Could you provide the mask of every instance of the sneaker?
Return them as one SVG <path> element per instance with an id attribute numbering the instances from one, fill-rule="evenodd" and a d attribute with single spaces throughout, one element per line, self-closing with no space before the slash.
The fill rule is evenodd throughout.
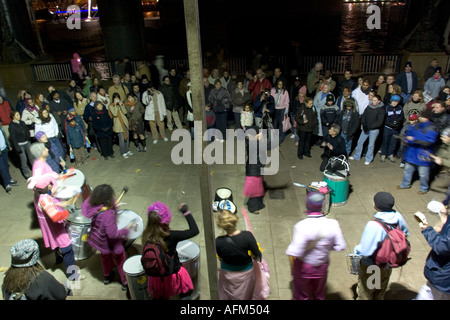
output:
<path id="1" fill-rule="evenodd" d="M 123 158 L 128 158 L 128 157 L 127 153 L 125 153 L 121 156 L 123 156 Z"/>
<path id="2" fill-rule="evenodd" d="M 418 191 L 419 196 L 420 195 L 423 195 L 427 193 L 427 191 Z"/>
<path id="3" fill-rule="evenodd" d="M 115 274 L 114 271 L 110 271 L 112 272 L 107 276 L 105 276 L 103 281 L 104 285 L 107 285 L 111 283 L 114 279 Z"/>
<path id="4" fill-rule="evenodd" d="M 138 153 L 139 152 L 143 152 L 143 148 L 141 146 L 137 146 Z"/>
<path id="5" fill-rule="evenodd" d="M 350 155 L 349 160 L 355 160 L 353 156 L 351 156 Z"/>
<path id="6" fill-rule="evenodd" d="M 114 158 L 116 157 L 112 154 L 113 155 L 108 156 L 113 159 Z"/>
<path id="7" fill-rule="evenodd" d="M 295 134 L 291 134 L 290 138 L 293 139 L 295 138 Z"/>
<path id="8" fill-rule="evenodd" d="M 15 180 L 11 179 L 10 181 L 10 185 L 13 186 L 18 186 L 18 182 Z"/>
<path id="9" fill-rule="evenodd" d="M 7 193 L 11 193 L 12 188 L 11 185 L 7 185 L 5 188 L 5 189 Z"/>
<path id="10" fill-rule="evenodd" d="M 408 189 L 411 187 L 404 187 L 406 188 L 402 187 L 400 186 L 402 185 L 400 185 L 396 187 L 397 190 L 401 190 Z"/>
<path id="11" fill-rule="evenodd" d="M 153 144 L 157 144 L 158 140 L 153 140 Z"/>
<path id="12" fill-rule="evenodd" d="M 133 155 L 134 154 L 130 151 L 128 151 L 127 154 L 129 156 Z"/>
<path id="13" fill-rule="evenodd" d="M 128 289 L 128 284 L 121 284 L 121 287 L 122 291 L 127 291 Z"/>
<path id="14" fill-rule="evenodd" d="M 145 148 L 144 146 L 142 149 L 143 152 L 146 152 L 147 150 L 146 146 Z"/>
<path id="15" fill-rule="evenodd" d="M 165 136 L 164 141 L 167 142 L 168 140 L 167 136 L 166 138 Z"/>
<path id="16" fill-rule="evenodd" d="M 371 163 L 367 161 L 364 163 L 366 166 L 370 164 Z"/>
<path id="17" fill-rule="evenodd" d="M 392 155 L 391 155 L 388 157 L 391 162 L 394 163 L 395 163 L 395 157 Z"/>
<path id="18" fill-rule="evenodd" d="M 381 163 L 382 162 L 385 162 L 386 160 L 386 155 L 382 155 L 380 158 Z"/>
<path id="19" fill-rule="evenodd" d="M 405 166 L 404 162 L 403 164 L 402 162 L 400 165 L 400 168 L 404 168 Z"/>

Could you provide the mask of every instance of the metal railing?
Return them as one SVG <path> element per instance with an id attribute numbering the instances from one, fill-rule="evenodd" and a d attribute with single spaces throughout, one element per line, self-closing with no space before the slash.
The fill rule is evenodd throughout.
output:
<path id="1" fill-rule="evenodd" d="M 307 74 L 314 66 L 316 62 L 322 62 L 325 69 L 330 69 L 333 74 L 343 74 L 347 67 L 357 71 L 362 74 L 376 74 L 398 72 L 401 60 L 401 55 L 360 55 L 357 60 L 353 55 L 336 55 L 334 56 L 302 56 L 302 69 L 297 71 L 301 74 Z M 51 64 L 32 64 L 31 66 L 35 81 L 67 81 L 72 78 L 71 63 L 53 63 Z M 97 62 L 86 62 L 86 66 L 88 70 L 95 68 L 99 74 L 101 74 L 102 80 L 110 80 L 115 73 L 116 67 L 115 61 L 101 61 Z M 227 65 L 230 72 L 235 72 L 238 74 L 243 75 L 248 68 L 247 59 L 240 57 L 232 57 L 227 60 Z M 170 67 L 174 67 L 178 69 L 189 66 L 189 62 L 188 58 L 183 58 L 179 59 L 166 59 L 166 68 Z M 288 74 L 286 57 L 276 57 L 273 62 Z M 132 61 L 132 65 L 135 71 L 141 63 L 149 65 L 151 61 Z M 207 57 L 203 59 L 203 66 L 209 66 Z"/>

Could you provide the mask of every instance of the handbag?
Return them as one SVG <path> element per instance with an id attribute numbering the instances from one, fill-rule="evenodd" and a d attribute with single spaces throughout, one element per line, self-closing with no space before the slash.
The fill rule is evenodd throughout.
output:
<path id="1" fill-rule="evenodd" d="M 286 113 L 282 122 L 283 130 L 283 132 L 285 132 L 291 129 L 292 127 L 289 116 Z"/>
<path id="2" fill-rule="evenodd" d="M 349 166 L 346 158 L 345 155 L 342 155 L 338 157 L 331 157 L 328 161 L 327 166 L 326 164 L 325 170 L 345 178 L 349 175 Z"/>
<path id="3" fill-rule="evenodd" d="M 256 262 L 258 261 L 253 260 L 253 269 L 255 273 L 256 279 L 255 287 L 253 295 L 253 300 L 263 300 L 267 298 L 270 294 L 270 281 L 269 283 L 270 274 L 268 269 L 267 264 L 263 258 L 260 262 Z"/>

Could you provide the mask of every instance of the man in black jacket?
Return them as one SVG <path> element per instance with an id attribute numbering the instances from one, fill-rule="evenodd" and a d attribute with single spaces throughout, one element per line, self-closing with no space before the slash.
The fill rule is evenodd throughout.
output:
<path id="1" fill-rule="evenodd" d="M 322 147 L 324 147 L 324 152 L 321 157 L 322 157 L 322 162 L 320 167 L 320 171 L 324 171 L 329 159 L 333 157 L 338 157 L 343 155 L 347 156 L 346 148 L 344 139 L 340 135 L 341 129 L 339 125 L 333 124 L 328 131 L 328 134 L 324 138 L 322 143 Z"/>

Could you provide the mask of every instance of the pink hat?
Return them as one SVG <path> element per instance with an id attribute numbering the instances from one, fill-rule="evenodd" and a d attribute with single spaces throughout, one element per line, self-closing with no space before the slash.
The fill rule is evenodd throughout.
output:
<path id="1" fill-rule="evenodd" d="M 159 202 L 154 202 L 153 204 L 148 207 L 147 214 L 148 214 L 152 211 L 156 212 L 160 217 L 161 219 L 161 223 L 164 224 L 169 224 L 171 221 L 172 217 L 172 213 L 168 207 L 163 203 Z"/>

